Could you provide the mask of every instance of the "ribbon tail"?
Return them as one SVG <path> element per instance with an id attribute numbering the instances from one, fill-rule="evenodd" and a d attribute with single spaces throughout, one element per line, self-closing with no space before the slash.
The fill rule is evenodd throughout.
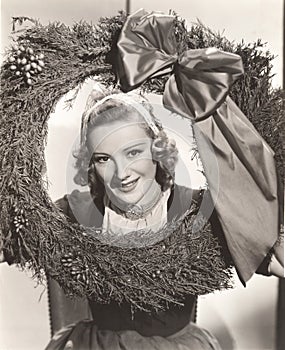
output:
<path id="1" fill-rule="evenodd" d="M 195 123 L 193 127 L 199 152 L 204 168 L 210 191 L 227 243 L 240 279 L 244 282 L 249 280 L 278 238 L 278 213 L 277 176 L 273 152 L 257 132 L 249 121 L 231 100 L 227 98 L 227 103 L 222 105 L 214 116 L 200 122 Z"/>

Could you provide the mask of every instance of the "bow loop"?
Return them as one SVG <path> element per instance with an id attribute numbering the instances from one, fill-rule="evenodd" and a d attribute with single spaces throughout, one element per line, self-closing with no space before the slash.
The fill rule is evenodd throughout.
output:
<path id="1" fill-rule="evenodd" d="M 158 50 L 167 55 L 175 55 L 177 50 L 177 42 L 174 33 L 174 25 L 173 16 L 161 15 L 152 13 L 150 14 L 146 14 L 140 18 L 137 22 L 131 24 L 133 33 L 138 36 L 145 46 L 150 48 L 153 50 Z"/>
<path id="2" fill-rule="evenodd" d="M 156 73 L 169 67 L 177 60 L 177 44 L 173 29 L 174 25 L 173 16 L 160 15 L 156 14 L 149 14 L 144 10 L 140 10 L 131 16 L 129 16 L 122 30 L 118 44 L 119 55 L 118 60 L 118 78 L 123 91 L 129 91 L 135 88 Z"/>
<path id="3" fill-rule="evenodd" d="M 230 88 L 234 82 L 243 72 L 242 62 L 239 56 L 234 54 L 221 51 L 215 48 L 189 50 L 180 56 L 175 68 L 175 77 L 171 77 L 166 84 L 163 99 L 164 105 L 173 110 L 186 117 L 190 117 L 198 121 L 210 116 L 224 101 Z"/>

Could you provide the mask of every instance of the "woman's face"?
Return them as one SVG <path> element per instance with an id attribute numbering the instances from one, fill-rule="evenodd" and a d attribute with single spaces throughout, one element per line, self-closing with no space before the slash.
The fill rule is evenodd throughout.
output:
<path id="1" fill-rule="evenodd" d="M 97 175 L 104 185 L 107 193 L 111 201 L 116 204 L 133 204 L 137 203 L 142 199 L 144 195 L 151 191 L 155 181 L 157 163 L 153 161 L 151 152 L 152 140 L 139 123 L 132 123 L 121 121 L 115 121 L 103 125 L 97 126 L 88 134 L 88 147 L 93 156 Z"/>

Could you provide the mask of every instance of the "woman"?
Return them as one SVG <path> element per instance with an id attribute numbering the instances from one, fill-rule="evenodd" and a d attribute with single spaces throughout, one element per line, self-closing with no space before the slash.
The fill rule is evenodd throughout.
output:
<path id="1" fill-rule="evenodd" d="M 160 124 L 152 114 L 151 105 L 144 99 L 138 96 L 119 93 L 107 96 L 100 101 L 92 108 L 88 110 L 83 119 L 81 147 L 76 156 L 77 160 L 76 165 L 78 172 L 75 178 L 75 183 L 83 185 L 89 184 L 91 194 L 101 214 L 96 222 L 85 220 L 84 224 L 89 226 L 90 222 L 93 226 L 102 227 L 107 231 L 113 231 L 124 234 L 128 231 L 148 228 L 152 227 L 152 231 L 157 231 L 166 224 L 168 215 L 168 220 L 174 217 L 174 212 L 170 213 L 166 205 L 171 193 L 171 189 L 174 185 L 175 167 L 178 157 L 178 151 L 174 141 L 168 139 Z M 190 207 L 191 197 L 185 204 L 185 211 Z"/>
<path id="2" fill-rule="evenodd" d="M 156 237 L 156 233 L 170 221 L 183 215 L 191 206 L 192 197 L 197 200 L 201 193 L 185 187 L 174 185 L 175 167 L 178 157 L 178 151 L 174 141 L 168 139 L 160 124 L 153 114 L 150 105 L 142 96 L 112 93 L 98 101 L 98 96 L 89 99 L 88 108 L 83 117 L 82 124 L 81 146 L 76 155 L 76 167 L 78 171 L 74 181 L 85 186 L 88 182 L 92 199 L 87 193 L 74 192 L 58 201 L 58 205 L 73 220 L 87 226 L 102 227 L 105 231 L 123 239 L 125 233 L 146 230 L 148 236 Z M 113 304 L 105 305 L 90 301 L 94 322 L 79 323 L 73 328 L 65 330 L 59 340 L 52 340 L 47 349 L 63 349 L 66 342 L 73 343 L 74 349 L 118 349 L 122 348 L 131 349 L 181 349 L 219 349 L 216 340 L 207 332 L 190 323 L 191 314 L 195 301 L 195 296 L 188 296 L 184 307 L 173 307 L 166 311 L 153 315 L 140 311 L 132 315 L 130 305 L 124 303 L 120 305 Z M 149 244 L 149 240 L 128 241 L 129 246 L 141 246 Z M 161 238 L 150 240 L 152 244 Z M 87 346 L 91 340 L 92 345 Z"/>
<path id="3" fill-rule="evenodd" d="M 146 231 L 149 236 L 155 236 L 169 221 L 182 217 L 191 206 L 192 198 L 198 202 L 202 192 L 175 185 L 174 180 L 178 152 L 174 142 L 168 139 L 160 124 L 153 115 L 150 104 L 140 96 L 116 93 L 99 96 L 97 91 L 96 96 L 91 96 L 82 120 L 81 148 L 76 155 L 76 167 L 78 171 L 74 181 L 82 185 L 89 184 L 91 196 L 75 191 L 57 202 L 60 208 L 74 221 L 87 226 L 102 227 L 107 237 L 119 237 L 119 241 L 109 239 L 108 244 L 117 244 L 124 240 L 124 236 L 131 232 Z M 83 321 L 64 329 L 55 335 L 46 349 L 204 349 L 220 349 L 216 340 L 206 331 L 199 328 L 190 322 L 192 310 L 195 302 L 195 296 L 188 295 L 183 307 L 170 307 L 167 311 L 151 314 L 140 311 L 132 314 L 131 306 L 125 302 L 120 305 L 113 303 L 105 305 L 90 301 L 93 321 Z M 201 204 L 201 211 L 207 220 L 210 216 L 214 232 L 221 232 L 221 230 L 210 200 Z M 127 241 L 130 247 L 148 245 L 149 240 Z M 225 256 L 229 255 L 225 241 L 220 237 Z M 70 261 L 66 259 L 63 263 L 68 265 Z"/>

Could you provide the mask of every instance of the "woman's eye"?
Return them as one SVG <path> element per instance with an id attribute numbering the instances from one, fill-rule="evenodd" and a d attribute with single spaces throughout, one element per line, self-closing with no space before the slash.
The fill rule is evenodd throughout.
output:
<path id="1" fill-rule="evenodd" d="M 130 150 L 132 151 L 128 152 L 128 156 L 130 157 L 134 157 L 142 153 L 142 151 L 141 150 L 133 149 L 135 150 Z"/>
<path id="2" fill-rule="evenodd" d="M 106 156 L 98 156 L 96 157 L 95 158 L 95 162 L 97 163 L 101 163 L 99 164 L 105 163 L 109 161 L 110 157 Z"/>

